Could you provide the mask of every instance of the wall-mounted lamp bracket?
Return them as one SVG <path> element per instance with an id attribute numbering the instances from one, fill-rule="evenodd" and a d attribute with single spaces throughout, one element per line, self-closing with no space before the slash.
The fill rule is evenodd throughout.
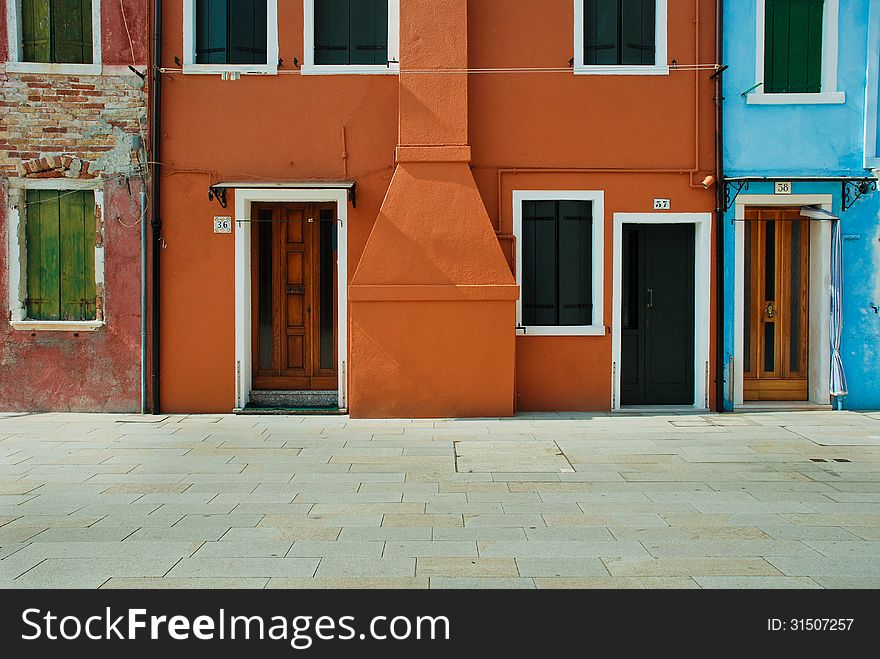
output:
<path id="1" fill-rule="evenodd" d="M 227 195 L 226 188 L 222 187 L 210 187 L 208 193 L 208 197 L 209 201 L 214 201 L 216 197 L 216 199 L 222 208 L 225 209 L 227 208 Z"/>
<path id="2" fill-rule="evenodd" d="M 869 193 L 877 190 L 877 179 L 861 179 L 859 180 L 847 180 L 842 182 L 842 210 L 845 211 L 852 207 L 861 197 Z"/>
<path id="3" fill-rule="evenodd" d="M 736 199 L 741 192 L 749 189 L 749 182 L 745 181 L 731 181 L 725 181 L 725 211 L 729 210 L 734 204 Z"/>

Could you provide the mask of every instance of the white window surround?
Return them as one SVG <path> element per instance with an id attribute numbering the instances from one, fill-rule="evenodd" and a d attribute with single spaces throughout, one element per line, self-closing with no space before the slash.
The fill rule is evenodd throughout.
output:
<path id="1" fill-rule="evenodd" d="M 700 410 L 709 409 L 709 369 L 710 363 L 712 252 L 711 247 L 712 213 L 615 213 L 613 217 L 613 252 L 614 256 L 613 277 L 612 326 L 612 391 L 611 410 L 621 410 L 620 386 L 620 370 L 622 347 L 622 301 L 623 229 L 625 224 L 693 224 L 695 228 L 694 333 L 694 408 Z"/>
<path id="2" fill-rule="evenodd" d="M 388 65 L 317 65 L 314 61 L 314 0 L 303 0 L 304 12 L 304 42 L 303 63 L 301 69 L 302 75 L 399 75 L 400 0 L 388 0 L 388 16 L 389 20 L 388 39 L 388 56 L 390 61 Z"/>
<path id="3" fill-rule="evenodd" d="M 225 72 L 235 72 L 247 74 L 276 74 L 278 70 L 279 49 L 278 40 L 278 17 L 277 0 L 268 0 L 267 11 L 267 57 L 266 64 L 196 64 L 196 0 L 183 0 L 183 74 L 221 74 Z"/>
<path id="4" fill-rule="evenodd" d="M 810 221 L 810 232 L 809 343 L 808 392 L 810 402 L 821 405 L 830 405 L 830 366 L 831 362 L 830 307 L 828 300 L 831 283 L 831 221 Z M 745 277 L 745 223 L 746 209 L 751 206 L 765 207 L 772 206 L 818 206 L 829 212 L 833 211 L 833 194 L 760 195 L 739 194 L 735 204 L 734 324 L 734 348 L 733 373 L 728 373 L 728 379 L 732 379 L 732 403 L 735 408 L 743 406 L 744 401 L 743 368 L 745 301 L 744 283 Z"/>
<path id="5" fill-rule="evenodd" d="M 348 351 L 348 246 L 347 234 L 348 214 L 348 191 L 343 189 L 240 188 L 233 189 L 235 215 L 234 244 L 235 256 L 235 373 L 235 406 L 240 409 L 247 405 L 252 388 L 252 289 L 251 266 L 251 208 L 253 203 L 316 202 L 336 202 L 338 215 L 337 288 L 337 303 L 338 405 L 340 409 L 347 409 L 348 372 L 346 367 Z"/>
<path id="6" fill-rule="evenodd" d="M 515 243 L 516 279 L 517 285 L 522 286 L 522 241 L 523 201 L 592 201 L 593 218 L 592 227 L 592 280 L 593 324 L 585 326 L 522 326 L 522 295 L 516 301 L 516 321 L 518 334 L 529 336 L 606 336 L 606 329 L 604 323 L 604 268 L 605 264 L 604 233 L 604 191 L 586 190 L 574 190 L 552 191 L 545 190 L 533 191 L 515 190 L 513 194 L 513 216 Z"/>
<path id="7" fill-rule="evenodd" d="M 867 83 L 865 113 L 865 168 L 880 169 L 880 155 L 877 151 L 878 143 L 878 111 L 880 111 L 880 71 L 880 0 L 871 0 L 868 24 L 868 46 L 867 50 L 869 58 L 867 70 Z"/>
<path id="8" fill-rule="evenodd" d="M 28 319 L 26 313 L 27 283 L 27 247 L 25 239 L 26 213 L 26 191 L 31 189 L 54 190 L 94 190 L 96 208 L 103 218 L 104 202 L 103 182 L 99 179 L 87 180 L 55 179 L 23 179 L 11 178 L 7 204 L 8 227 L 7 232 L 7 245 L 9 320 L 12 329 L 24 331 L 97 331 L 105 325 L 108 311 L 104 307 L 104 320 L 86 321 L 48 321 Z M 98 290 L 104 285 L 104 245 L 95 245 L 95 277 Z"/>
<path id="9" fill-rule="evenodd" d="M 669 75 L 670 68 L 667 63 L 668 55 L 668 41 L 667 0 L 656 0 L 656 6 L 655 65 L 588 65 L 584 63 L 584 0 L 574 0 L 574 74 L 579 75 Z"/>
<path id="10" fill-rule="evenodd" d="M 755 83 L 762 85 L 745 97 L 748 104 L 767 105 L 839 104 L 845 103 L 846 99 L 845 93 L 837 90 L 838 81 L 839 31 L 839 0 L 824 0 L 821 86 L 821 93 L 766 93 L 763 88 L 764 81 L 766 0 L 756 0 L 756 72 Z"/>
<path id="11" fill-rule="evenodd" d="M 92 0 L 92 44 L 93 63 L 89 64 L 73 63 L 44 63 L 23 61 L 24 54 L 22 49 L 21 0 L 6 0 L 6 19 L 8 50 L 8 60 L 6 64 L 6 70 L 10 72 L 75 75 L 102 75 L 101 56 L 101 0 Z"/>

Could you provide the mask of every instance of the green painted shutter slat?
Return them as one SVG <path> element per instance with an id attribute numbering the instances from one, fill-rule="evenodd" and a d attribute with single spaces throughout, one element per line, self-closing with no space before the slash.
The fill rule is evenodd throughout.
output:
<path id="1" fill-rule="evenodd" d="M 22 0 L 21 8 L 22 40 L 24 61 L 31 62 L 51 62 L 50 0 Z"/>
<path id="2" fill-rule="evenodd" d="M 349 30 L 350 23 L 349 0 L 314 0 L 314 58 L 315 64 L 328 65 L 345 65 L 350 63 L 350 39 Z"/>
<path id="3" fill-rule="evenodd" d="M 621 0 L 621 55 L 620 64 L 629 65 L 653 65 L 655 61 L 655 6 L 656 0 Z"/>
<path id="4" fill-rule="evenodd" d="M 525 202 L 523 208 L 522 282 L 523 286 L 523 324 L 529 326 L 554 326 L 558 324 L 557 255 L 557 203 L 552 201 Z"/>
<path id="5" fill-rule="evenodd" d="M 60 281 L 61 297 L 60 304 L 62 320 L 95 320 L 95 289 L 94 266 L 95 232 L 94 196 L 90 190 L 72 193 L 64 193 L 60 198 L 60 240 L 61 266 Z"/>
<path id="6" fill-rule="evenodd" d="M 92 63 L 92 31 L 91 0 L 52 0 L 51 22 L 52 32 L 52 61 L 59 63 Z"/>
<path id="7" fill-rule="evenodd" d="M 228 63 L 227 30 L 227 0 L 197 0 L 196 9 L 196 45 L 195 62 L 201 64 Z"/>
<path id="8" fill-rule="evenodd" d="M 559 326 L 578 326 L 591 325 L 593 321 L 592 304 L 592 232 L 593 222 L 591 201 L 559 201 L 558 234 L 559 253 L 558 262 Z"/>
<path id="9" fill-rule="evenodd" d="M 388 0 L 350 0 L 350 63 L 371 65 L 376 64 L 387 64 L 388 58 Z"/>
<path id="10" fill-rule="evenodd" d="M 60 257 L 58 192 L 52 191 L 29 190 L 26 195 L 27 205 L 26 219 L 27 281 L 27 313 L 30 320 L 60 320 Z"/>
<path id="11" fill-rule="evenodd" d="M 588 65 L 615 65 L 620 63 L 619 22 L 619 0 L 584 0 L 584 62 Z"/>
<path id="12" fill-rule="evenodd" d="M 263 0 L 229 0 L 228 9 L 229 43 L 229 63 L 238 64 L 267 64 L 267 52 L 266 48 L 267 38 L 267 3 Z"/>
<path id="13" fill-rule="evenodd" d="M 821 80 L 824 0 L 767 0 L 765 23 L 765 90 L 769 93 L 817 93 L 821 91 Z"/>

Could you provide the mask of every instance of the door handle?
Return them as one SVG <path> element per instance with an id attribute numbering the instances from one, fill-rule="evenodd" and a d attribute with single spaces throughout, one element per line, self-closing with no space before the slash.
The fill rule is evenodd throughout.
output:
<path id="1" fill-rule="evenodd" d="M 776 316 L 775 315 L 776 311 L 774 306 L 772 303 L 767 305 L 764 311 L 767 320 L 772 319 Z"/>
<path id="2" fill-rule="evenodd" d="M 649 310 L 653 309 L 654 305 L 654 293 L 653 289 L 648 288 L 646 292 L 647 300 L 646 306 Z"/>

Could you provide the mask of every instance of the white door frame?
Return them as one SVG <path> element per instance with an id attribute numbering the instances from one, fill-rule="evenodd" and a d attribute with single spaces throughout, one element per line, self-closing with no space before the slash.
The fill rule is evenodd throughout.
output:
<path id="1" fill-rule="evenodd" d="M 342 189 L 235 188 L 235 309 L 235 408 L 243 408 L 248 402 L 252 387 L 252 323 L 251 252 L 251 205 L 255 202 L 284 203 L 293 202 L 310 203 L 333 202 L 337 203 L 338 229 L 337 272 L 338 286 L 337 306 L 338 362 L 338 404 L 341 409 L 347 409 L 347 389 L 348 307 L 348 261 L 347 248 L 348 190 Z"/>
<path id="2" fill-rule="evenodd" d="M 694 409 L 704 410 L 709 408 L 709 364 L 711 301 L 711 245 L 712 213 L 615 213 L 613 217 L 613 271 L 612 330 L 612 410 L 620 410 L 620 376 L 622 329 L 622 237 L 624 224 L 693 224 L 695 228 L 695 262 L 694 285 L 695 300 L 694 329 Z"/>
<path id="3" fill-rule="evenodd" d="M 810 225 L 810 240 L 809 347 L 808 390 L 810 401 L 816 404 L 830 404 L 830 304 L 829 300 L 831 281 L 831 221 L 811 220 Z M 735 209 L 735 267 L 734 348 L 732 376 L 734 380 L 733 406 L 742 406 L 744 402 L 743 365 L 744 338 L 745 216 L 747 207 L 792 206 L 818 206 L 831 213 L 833 209 L 833 194 L 799 194 L 795 195 L 753 194 L 741 194 L 737 197 Z"/>

